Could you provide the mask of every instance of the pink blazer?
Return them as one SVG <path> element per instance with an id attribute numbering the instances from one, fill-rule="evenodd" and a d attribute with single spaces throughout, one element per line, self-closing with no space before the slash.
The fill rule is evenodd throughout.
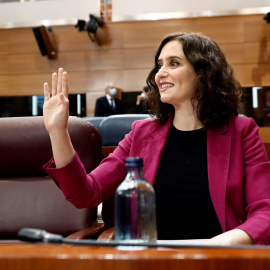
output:
<path id="1" fill-rule="evenodd" d="M 258 127 L 252 118 L 240 117 L 233 117 L 228 124 L 216 129 L 208 129 L 207 134 L 208 173 L 210 194 L 223 232 L 236 228 L 242 229 L 252 237 L 255 244 L 265 244 L 270 243 L 270 163 L 258 132 Z M 133 122 L 132 130 L 119 145 L 115 151 L 106 159 L 101 162 L 100 166 L 87 175 L 76 153 L 73 160 L 63 168 L 55 169 L 53 159 L 43 167 L 64 193 L 65 197 L 78 208 L 90 206 L 95 206 L 113 196 L 116 189 L 126 175 L 125 160 L 128 156 L 141 156 L 144 161 L 144 176 L 153 185 L 163 149 L 165 145 L 172 121 L 172 117 L 164 126 L 156 125 L 152 119 L 140 120 Z"/>

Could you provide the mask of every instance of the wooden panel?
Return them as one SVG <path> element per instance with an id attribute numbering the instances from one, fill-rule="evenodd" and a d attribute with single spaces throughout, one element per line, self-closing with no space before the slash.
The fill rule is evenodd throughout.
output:
<path id="1" fill-rule="evenodd" d="M 217 17 L 205 18 L 179 19 L 159 21 L 152 23 L 148 22 L 143 24 L 136 24 L 137 27 L 127 28 L 123 29 L 123 47 L 137 47 L 150 46 L 150 44 L 158 44 L 163 36 L 167 34 L 172 32 L 187 31 L 201 32 L 215 39 L 216 42 L 228 43 L 231 42 L 243 42 L 243 31 L 244 27 L 243 22 L 243 16 L 242 19 L 234 20 L 234 17 L 226 16 L 228 17 Z"/>
<path id="2" fill-rule="evenodd" d="M 172 20 L 168 26 L 166 21 L 160 21 L 155 24 L 149 24 L 145 22 L 142 28 L 135 28 L 123 29 L 123 48 L 133 48 L 138 47 L 136 48 L 149 47 L 153 48 L 156 50 L 162 38 L 166 35 L 173 32 L 186 31 L 190 32 L 199 30 L 195 23 L 196 21 L 194 18 L 193 19 L 183 21 L 179 20 Z"/>
<path id="3" fill-rule="evenodd" d="M 105 71 L 101 70 L 83 71 L 79 72 L 72 69 L 72 66 L 67 65 L 70 79 L 70 89 L 76 88 L 75 92 L 99 91 L 99 89 L 103 89 L 104 83 L 107 81 L 112 81 L 117 82 L 117 85 L 124 91 L 135 91 L 145 84 L 146 78 L 151 68 L 149 58 L 149 67 L 145 69 L 140 68 L 130 69 L 126 66 L 126 70 L 124 71 L 120 69 L 110 70 Z M 65 66 L 60 64 L 50 68 L 49 66 L 47 72 L 40 74 L 29 73 L 25 74 L 21 73 L 9 75 L 10 80 L 0 80 L 1 96 L 12 95 L 24 95 L 34 92 L 31 94 L 36 94 L 38 88 L 46 81 L 50 81 L 51 72 L 57 71 L 58 66 Z M 243 86 L 251 86 L 270 85 L 270 71 L 269 65 L 239 65 L 233 65 L 237 79 L 241 82 Z M 15 72 L 19 72 L 19 69 L 14 68 Z M 38 72 L 38 66 L 35 66 Z M 136 65 L 140 65 L 139 61 Z M 1 63 L 0 67 L 3 68 Z M 27 70 L 28 67 L 24 68 Z"/>
<path id="4" fill-rule="evenodd" d="M 7 63 L 8 56 L 7 54 L 3 54 L 1 55 L 0 53 L 0 74 L 4 74 L 2 75 L 10 73 L 8 70 Z"/>
<path id="5" fill-rule="evenodd" d="M 197 31 L 202 33 L 208 36 L 213 39 L 218 43 L 236 43 L 243 42 L 243 34 L 244 30 L 243 23 L 239 22 L 235 22 L 228 20 L 226 22 L 222 22 L 216 21 L 209 22 L 209 24 L 203 23 L 204 19 L 198 19 L 196 23 L 197 23 Z"/>
<path id="6" fill-rule="evenodd" d="M 154 61 L 155 51 L 153 48 L 130 48 L 132 49 L 127 49 L 123 50 L 123 68 L 126 69 L 132 69 L 149 68 L 149 72 L 154 65 Z"/>
<path id="7" fill-rule="evenodd" d="M 113 23 L 109 24 L 110 28 L 113 27 L 113 29 L 117 29 L 119 28 L 123 30 L 128 30 L 126 29 L 133 30 L 138 30 L 155 29 L 157 32 L 160 27 L 169 29 L 172 27 L 181 26 L 188 26 L 193 25 L 196 20 L 196 18 L 182 18 L 180 19 L 167 19 L 163 20 L 143 21 L 123 22 Z"/>
<path id="8" fill-rule="evenodd" d="M 82 51 L 97 50 L 109 48 L 117 48 L 121 47 L 121 35 L 120 28 L 118 31 L 114 31 L 114 37 L 110 36 L 109 29 L 106 25 L 102 28 L 98 28 L 97 35 L 97 42 L 92 42 L 89 37 L 86 31 L 80 32 L 72 25 L 67 25 L 65 26 L 52 26 L 52 31 L 49 35 L 51 40 L 53 44 L 56 44 L 57 49 L 59 52 L 64 51 Z M 9 52 L 17 54 L 18 53 L 22 53 L 39 52 L 39 49 L 32 31 L 32 28 L 15 28 L 13 29 L 5 30 L 8 34 L 4 37 L 9 43 Z"/>
<path id="9" fill-rule="evenodd" d="M 13 96 L 38 95 L 43 94 L 43 83 L 48 82 L 51 86 L 51 73 L 38 73 L 36 74 L 24 74 L 4 75 L 0 75 L 0 82 L 1 96 Z M 110 70 L 105 72 L 101 71 L 81 72 L 72 72 L 68 73 L 69 79 L 70 93 L 84 93 L 103 90 L 105 82 L 112 81 L 122 90 L 122 84 L 123 80 L 122 71 L 117 70 L 113 71 Z"/>
<path id="10" fill-rule="evenodd" d="M 262 139 L 263 142 L 268 142 L 270 145 L 270 127 L 260 127 L 259 130 L 259 134 Z"/>
<path id="11" fill-rule="evenodd" d="M 123 80 L 124 84 L 122 88 L 125 89 L 123 90 L 128 92 L 132 91 L 141 91 L 142 87 L 146 85 L 146 79 L 148 75 L 150 70 L 148 69 L 133 69 L 135 70 L 130 69 L 128 70 L 123 71 Z"/>
<path id="12" fill-rule="evenodd" d="M 206 270 L 204 269 L 217 270 L 264 270 L 270 268 L 270 250 L 268 246 L 257 247 L 247 246 L 242 248 L 232 247 L 207 247 L 193 246 L 185 247 L 183 244 L 177 248 L 168 247 L 148 248 L 138 250 L 129 248 L 119 248 L 104 246 L 99 247 L 94 245 L 84 246 L 65 244 L 55 245 L 41 244 L 8 244 L 8 240 L 6 243 L 1 245 L 0 263 L 0 268 L 6 270 L 13 270 L 17 269 L 24 270 L 61 270 L 66 269 L 87 270 L 91 269 L 114 270 L 133 270 L 137 269 L 144 270 L 162 270 L 166 269 L 173 270 L 185 269 L 192 270 Z"/>
<path id="13" fill-rule="evenodd" d="M 155 28 L 146 28 L 142 30 L 140 29 L 124 29 L 123 32 L 123 48 L 130 48 L 149 47 L 154 47 L 156 48 L 159 44 L 160 41 L 165 34 L 168 33 L 168 29 L 165 27 L 161 27 L 157 29 Z"/>
<path id="14" fill-rule="evenodd" d="M 224 44 L 220 44 L 220 46 L 224 53 L 229 63 L 234 64 L 254 64 L 252 63 L 261 64 L 269 64 L 270 46 L 267 42 L 262 41 L 259 43 L 260 42 L 252 43 L 236 43 Z"/>
<path id="15" fill-rule="evenodd" d="M 59 54 L 57 60 L 48 60 L 48 58 L 40 55 L 39 53 L 33 54 L 12 54 L 7 57 L 6 55 L 2 56 L 0 55 L 0 74 L 11 73 L 16 73 L 20 74 L 29 73 L 51 73 L 58 70 L 59 67 L 63 67 L 65 69 L 69 71 L 84 71 L 114 69 L 122 69 L 123 65 L 122 56 L 122 52 L 119 50 L 105 50 L 103 51 L 79 51 L 63 52 Z"/>
<path id="16" fill-rule="evenodd" d="M 270 39 L 269 33 L 270 29 L 270 26 L 261 18 L 264 16 L 260 15 L 259 15 L 256 21 L 248 22 L 244 22 L 243 20 L 244 27 L 245 25 L 244 38 L 244 42 L 253 42 L 260 41 L 266 39 L 269 41 Z"/>
<path id="17" fill-rule="evenodd" d="M 107 82 L 114 82 L 117 87 L 121 89 L 123 89 L 123 74 L 122 70 L 107 70 L 105 71 L 101 71 L 79 72 L 71 72 L 69 73 L 69 77 L 70 87 L 71 91 L 76 91 L 77 93 L 82 92 L 82 93 L 93 92 L 97 92 L 104 91 L 104 84 Z"/>
<path id="18" fill-rule="evenodd" d="M 236 77 L 243 87 L 260 86 L 269 86 L 270 84 L 270 65 L 268 64 L 263 64 L 259 65 L 255 64 L 249 64 L 245 65 L 237 64 L 236 65 L 232 65 L 234 69 Z"/>
<path id="19" fill-rule="evenodd" d="M 9 89 L 9 76 L 7 75 L 0 75 L 0 92 L 1 96 L 4 94 L 1 94 L 5 92 L 8 93 Z"/>
<path id="20" fill-rule="evenodd" d="M 36 41 L 33 33 L 32 28 L 16 28 L 12 29 L 7 30 L 6 40 L 8 41 L 8 50 L 9 54 L 15 54 L 36 53 L 40 53 L 39 48 Z"/>
<path id="21" fill-rule="evenodd" d="M 123 48 L 138 47 L 144 47 L 148 46 L 150 47 L 157 46 L 163 36 L 171 32 L 186 31 L 190 31 L 201 32 L 213 38 L 216 42 L 221 43 L 239 42 L 243 42 L 244 36 L 243 38 L 244 27 L 243 22 L 233 21 L 228 18 L 225 20 L 220 21 L 217 19 L 213 24 L 213 21 L 205 21 L 204 18 L 199 18 L 195 19 L 185 20 L 184 24 L 180 19 L 176 20 L 170 20 L 175 23 L 168 27 L 165 23 L 159 26 L 155 25 L 155 26 L 145 23 L 145 27 L 142 29 L 138 28 L 134 29 L 123 29 Z"/>
<path id="22" fill-rule="evenodd" d="M 76 50 L 83 51 L 96 50 L 120 48 L 122 43 L 121 32 L 120 28 L 111 30 L 110 24 L 105 24 L 102 28 L 98 28 L 96 36 L 96 41 L 94 42 L 91 41 L 86 31 L 79 32 L 75 27 L 70 25 L 68 26 L 58 26 L 53 28 L 55 34 L 59 52 L 64 51 L 69 51 Z"/>
<path id="23" fill-rule="evenodd" d="M 250 15 L 233 15 L 215 16 L 208 16 L 200 17 L 200 24 L 209 24 L 214 22 L 220 24 L 229 22 L 234 23 L 252 22 L 260 20 L 260 22 L 263 16 L 262 14 L 252 14 Z"/>
<path id="24" fill-rule="evenodd" d="M 37 95 L 42 95 L 43 93 L 43 83 L 49 81 L 50 81 L 50 74 L 16 74 L 14 75 L 8 75 L 8 88 L 3 88 L 0 83 L 1 95 L 4 96 L 18 96 Z"/>

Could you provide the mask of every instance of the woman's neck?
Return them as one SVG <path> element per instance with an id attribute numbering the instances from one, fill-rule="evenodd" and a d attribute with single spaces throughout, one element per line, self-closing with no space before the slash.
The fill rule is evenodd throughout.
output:
<path id="1" fill-rule="evenodd" d="M 203 126 L 203 125 L 194 113 L 193 111 L 187 109 L 183 109 L 181 110 L 176 110 L 175 113 L 174 117 L 173 122 L 174 127 L 180 130 L 187 131 L 199 129 L 205 126 Z"/>

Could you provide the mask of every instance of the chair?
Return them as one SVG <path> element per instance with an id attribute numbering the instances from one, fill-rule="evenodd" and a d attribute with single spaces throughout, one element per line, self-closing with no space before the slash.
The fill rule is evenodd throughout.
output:
<path id="1" fill-rule="evenodd" d="M 112 115 L 105 118 L 100 124 L 100 131 L 102 139 L 102 146 L 117 146 L 120 141 L 123 140 L 125 135 L 131 131 L 131 127 L 132 123 L 136 120 L 149 118 L 149 114 L 124 114 L 122 115 Z"/>
<path id="2" fill-rule="evenodd" d="M 107 117 L 103 117 L 101 116 L 99 117 L 84 117 L 84 119 L 88 122 L 89 122 L 93 125 L 99 130 L 100 130 L 100 125 L 101 121 L 105 119 Z"/>
<path id="3" fill-rule="evenodd" d="M 101 121 L 99 129 L 102 139 L 102 157 L 103 159 L 107 157 L 110 153 L 114 151 L 120 141 L 123 140 L 125 135 L 131 131 L 131 127 L 132 123 L 136 120 L 142 119 L 149 118 L 149 115 L 145 114 L 125 114 L 121 115 L 113 115 L 106 117 Z"/>
<path id="4" fill-rule="evenodd" d="M 77 209 L 65 200 L 64 196 L 43 169 L 43 165 L 52 157 L 52 153 L 49 136 L 44 126 L 43 117 L 15 117 L 13 118 L 0 118 L 0 148 L 1 152 L 0 161 L 0 239 L 17 239 L 17 233 L 22 228 L 27 227 L 43 229 L 52 233 L 56 233 L 71 238 L 85 238 L 87 234 L 92 234 L 102 229 L 105 226 L 96 222 L 96 208 Z M 85 120 L 75 117 L 69 117 L 68 124 L 69 131 L 73 145 L 84 165 L 87 172 L 89 172 L 98 166 L 101 160 L 101 139 L 98 130 Z"/>
<path id="5" fill-rule="evenodd" d="M 99 235 L 97 239 L 97 241 L 100 241 L 109 242 L 109 241 L 114 239 L 114 197 L 113 197 L 102 203 L 102 209 L 101 213 L 102 219 L 104 225 L 103 230 Z"/>

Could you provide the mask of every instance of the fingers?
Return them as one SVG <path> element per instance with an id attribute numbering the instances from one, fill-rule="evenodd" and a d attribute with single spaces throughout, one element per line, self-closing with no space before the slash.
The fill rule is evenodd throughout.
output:
<path id="1" fill-rule="evenodd" d="M 57 93 L 57 74 L 55 71 L 52 75 L 52 96 L 55 96 Z"/>
<path id="2" fill-rule="evenodd" d="M 50 95 L 48 83 L 44 83 L 44 87 L 43 85 L 44 91 L 44 102 L 45 102 L 50 99 Z"/>
<path id="3" fill-rule="evenodd" d="M 68 98 L 68 78 L 67 73 L 65 70 L 62 75 L 62 91 L 65 97 Z"/>
<path id="4" fill-rule="evenodd" d="M 65 72 L 64 73 L 63 68 L 59 68 L 58 73 L 54 72 L 52 75 L 52 96 L 56 96 L 58 94 L 63 93 L 67 98 L 68 96 L 68 87 L 67 72 Z M 45 97 L 45 88 L 46 88 L 46 92 L 48 91 L 49 93 L 49 88 L 47 83 L 46 82 L 44 85 L 44 95 Z M 46 84 L 46 86 L 45 85 Z"/>
<path id="5" fill-rule="evenodd" d="M 59 68 L 58 73 L 57 88 L 57 92 L 59 95 L 62 91 L 62 80 L 63 68 Z"/>

